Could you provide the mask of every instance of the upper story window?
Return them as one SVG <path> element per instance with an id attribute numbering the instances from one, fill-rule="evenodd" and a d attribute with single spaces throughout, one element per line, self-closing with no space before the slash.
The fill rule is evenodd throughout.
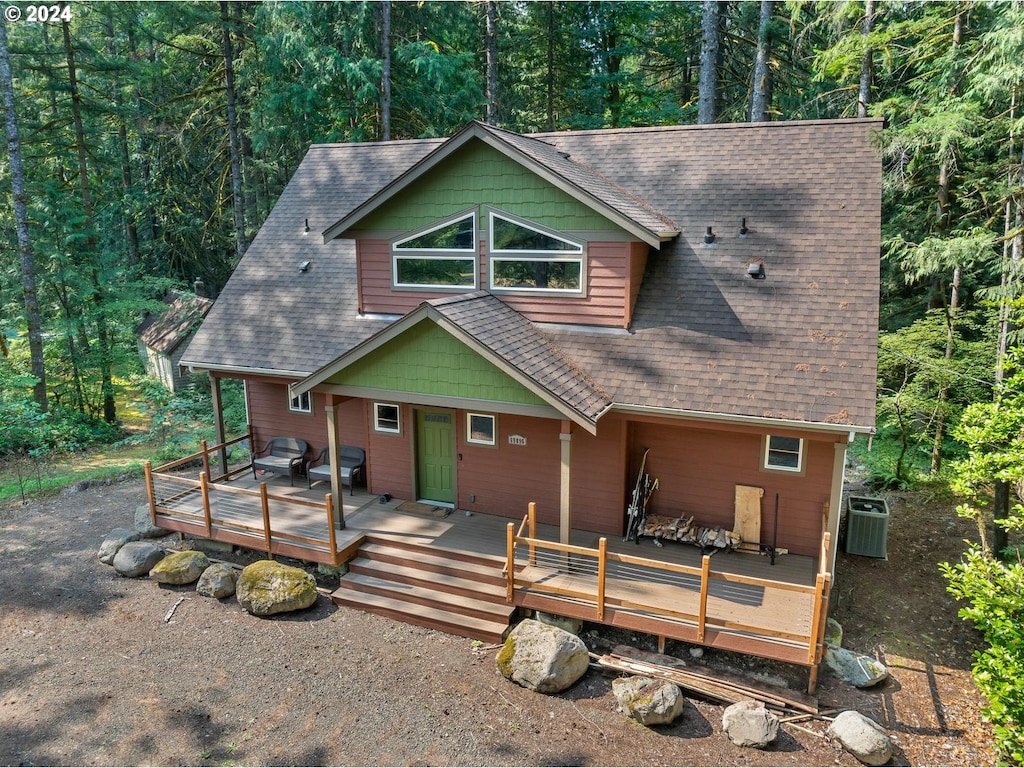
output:
<path id="1" fill-rule="evenodd" d="M 294 412 L 303 413 L 312 413 L 310 394 L 307 390 L 298 396 L 290 398 L 289 409 Z"/>
<path id="2" fill-rule="evenodd" d="M 393 285 L 400 288 L 437 289 L 472 289 L 476 287 L 476 212 L 467 212 L 443 221 L 392 242 L 393 276 Z"/>
<path id="3" fill-rule="evenodd" d="M 584 292 L 585 278 L 585 262 L 583 245 L 551 230 L 490 210 L 489 217 L 490 288 L 495 291 L 575 294 L 580 295 Z"/>

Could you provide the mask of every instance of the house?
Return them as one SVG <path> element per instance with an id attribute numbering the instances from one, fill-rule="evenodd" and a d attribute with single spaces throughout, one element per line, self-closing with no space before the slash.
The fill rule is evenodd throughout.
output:
<path id="1" fill-rule="evenodd" d="M 473 121 L 452 138 L 312 146 L 182 358 L 182 363 L 214 379 L 243 378 L 256 447 L 277 434 L 303 438 L 314 449 L 353 445 L 365 450 L 367 492 L 519 520 L 532 501 L 539 525 L 551 525 L 564 545 L 575 530 L 622 538 L 630 495 L 640 470 L 659 481 L 650 511 L 732 530 L 741 511 L 756 518 L 754 544 L 814 559 L 821 573 L 832 574 L 838 525 L 847 444 L 874 425 L 879 276 L 881 162 L 875 143 L 881 124 L 869 119 L 640 128 L 521 135 Z M 334 474 L 333 497 L 346 492 Z"/>
<path id="2" fill-rule="evenodd" d="M 149 313 L 136 329 L 139 355 L 147 374 L 157 379 L 171 392 L 178 391 L 189 383 L 188 373 L 180 366 L 181 357 L 187 346 L 186 342 L 191 338 L 201 321 L 213 306 L 213 300 L 201 295 L 172 290 L 164 298 L 165 309 L 156 316 Z"/>

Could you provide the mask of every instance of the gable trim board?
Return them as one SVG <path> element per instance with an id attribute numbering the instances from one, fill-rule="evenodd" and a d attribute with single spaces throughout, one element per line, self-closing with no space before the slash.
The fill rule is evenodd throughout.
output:
<path id="1" fill-rule="evenodd" d="M 615 206 L 598 197 L 581 184 L 585 180 L 591 183 L 587 186 L 611 188 L 623 198 L 629 198 L 638 209 L 649 207 L 592 170 L 578 165 L 573 169 L 584 178 L 571 179 L 556 170 L 551 163 L 545 163 L 523 151 L 521 147 L 509 141 L 507 133 L 473 120 L 462 132 L 447 141 L 322 233 L 324 243 L 341 236 L 363 219 L 474 139 L 482 141 L 606 218 L 655 248 L 679 235 L 678 228 L 673 227 L 664 216 L 650 209 L 650 215 L 662 221 L 660 227 L 638 222 L 636 214 L 621 210 L 624 205 Z M 547 144 L 554 156 L 568 162 L 568 156 Z"/>

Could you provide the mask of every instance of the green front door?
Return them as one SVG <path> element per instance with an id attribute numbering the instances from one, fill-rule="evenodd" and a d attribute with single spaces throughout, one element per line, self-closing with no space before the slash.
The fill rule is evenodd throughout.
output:
<path id="1" fill-rule="evenodd" d="M 416 423 L 417 429 L 416 437 L 418 498 L 443 503 L 455 503 L 454 465 L 454 448 L 455 444 L 454 415 L 451 411 L 432 411 L 418 410 Z"/>

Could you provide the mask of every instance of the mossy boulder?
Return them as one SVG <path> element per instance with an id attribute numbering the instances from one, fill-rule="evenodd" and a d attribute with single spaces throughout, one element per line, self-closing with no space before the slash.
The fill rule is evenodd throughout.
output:
<path id="1" fill-rule="evenodd" d="M 561 629 L 533 620 L 524 620 L 512 630 L 498 654 L 496 660 L 499 671 L 508 679 L 524 687 L 543 693 L 557 693 L 570 687 L 586 673 L 589 665 L 588 649 L 580 638 Z"/>
<path id="2" fill-rule="evenodd" d="M 673 683 L 639 676 L 614 679 L 612 686 L 619 710 L 645 726 L 668 724 L 675 720 L 683 711 L 685 700 L 679 687 Z"/>
<path id="3" fill-rule="evenodd" d="M 249 613 L 258 616 L 265 616 L 309 608 L 316 600 L 318 595 L 314 578 L 308 573 L 300 568 L 284 565 L 271 560 L 262 560 L 251 564 L 242 571 L 236 586 L 236 599 Z"/>
<path id="4" fill-rule="evenodd" d="M 166 556 L 151 569 L 149 573 L 150 579 L 159 583 L 175 585 L 182 585 L 194 583 L 210 565 L 210 561 L 204 553 L 193 550 L 176 552 Z"/>

